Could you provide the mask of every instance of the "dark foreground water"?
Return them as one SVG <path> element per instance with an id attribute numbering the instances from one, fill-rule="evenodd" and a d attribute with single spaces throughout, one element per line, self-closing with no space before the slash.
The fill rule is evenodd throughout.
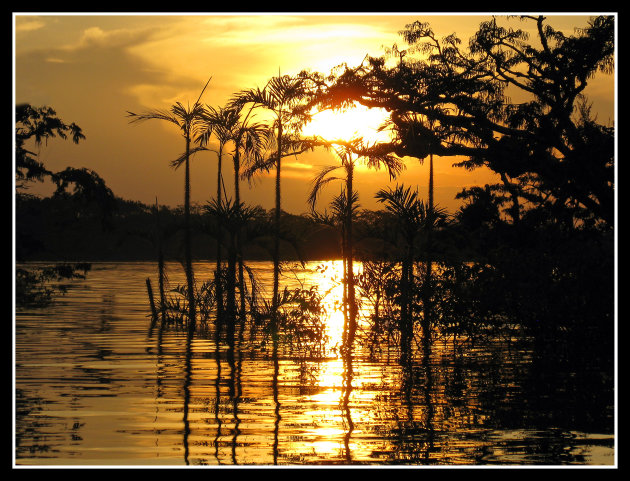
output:
<path id="1" fill-rule="evenodd" d="M 541 371 L 527 347 L 509 347 L 501 340 L 456 353 L 449 343 L 436 343 L 429 359 L 416 359 L 411 373 L 402 369 L 393 353 L 383 352 L 374 357 L 357 346 L 351 359 L 337 355 L 334 347 L 340 340 L 343 318 L 333 307 L 341 294 L 329 277 L 341 269 L 337 262 L 321 273 L 313 262 L 282 280 L 286 284 L 318 285 L 320 292 L 329 290 L 327 328 L 330 339 L 325 358 L 296 358 L 284 349 L 275 361 L 269 350 L 249 347 L 234 351 L 202 334 L 193 339 L 191 355 L 186 355 L 186 335 L 178 330 L 165 331 L 161 340 L 147 332 L 150 324 L 145 278 L 150 277 L 157 286 L 154 263 L 95 263 L 86 280 L 73 281 L 67 294 L 48 307 L 17 311 L 15 321 L 15 433 L 14 460 L 16 466 L 86 466 L 225 465 L 340 466 L 549 465 L 616 465 L 609 393 L 593 393 L 567 365 Z M 271 284 L 271 263 L 250 264 L 263 286 Z M 168 265 L 171 284 L 184 283 L 180 265 Z M 194 273 L 200 278 L 209 278 L 211 265 L 198 263 Z"/>

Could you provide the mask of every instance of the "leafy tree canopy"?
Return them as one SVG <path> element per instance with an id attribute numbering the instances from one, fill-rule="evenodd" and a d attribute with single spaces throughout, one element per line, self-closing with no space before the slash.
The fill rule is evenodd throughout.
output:
<path id="1" fill-rule="evenodd" d="M 52 173 L 45 168 L 43 163 L 37 159 L 35 154 L 25 148 L 25 144 L 29 139 L 33 139 L 36 145 L 40 145 L 42 141 L 46 142 L 50 138 L 58 136 L 63 139 L 67 139 L 69 135 L 73 142 L 77 143 L 85 137 L 80 127 L 74 123 L 67 124 L 57 117 L 56 111 L 49 107 L 34 107 L 29 104 L 18 104 L 16 110 L 16 178 L 20 182 L 19 186 L 24 187 L 26 181 L 41 180 Z"/>
<path id="2" fill-rule="evenodd" d="M 458 165 L 470 168 L 484 165 L 503 177 L 514 189 L 514 195 L 521 196 L 534 205 L 551 204 L 571 210 L 575 217 L 587 216 L 611 226 L 614 214 L 614 129 L 596 123 L 583 92 L 592 76 L 598 72 L 611 73 L 614 65 L 614 18 L 610 16 L 593 17 L 586 27 L 569 36 L 553 29 L 543 16 L 523 16 L 520 21 L 534 23 L 537 39 L 530 41 L 525 30 L 502 27 L 496 18 L 482 23 L 466 48 L 455 34 L 439 39 L 427 23 L 417 22 L 408 25 L 400 33 L 408 45 L 408 50 L 391 49 L 398 59 L 394 66 L 384 57 L 368 57 L 356 68 L 342 66 L 328 77 L 315 73 L 302 73 L 315 85 L 312 104 L 323 108 L 340 107 L 356 102 L 366 106 L 383 108 L 390 113 L 389 127 L 394 134 L 392 142 L 378 147 L 382 156 L 384 149 L 401 157 L 408 156 L 423 159 L 432 154 L 440 156 L 463 156 L 467 159 Z"/>

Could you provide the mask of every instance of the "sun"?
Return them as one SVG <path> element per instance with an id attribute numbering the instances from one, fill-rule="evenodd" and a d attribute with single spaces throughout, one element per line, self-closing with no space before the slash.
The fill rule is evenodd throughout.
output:
<path id="1" fill-rule="evenodd" d="M 329 141 L 337 140 L 350 141 L 361 137 L 365 143 L 387 142 L 392 141 L 388 130 L 378 131 L 387 118 L 387 113 L 384 109 L 376 108 L 369 108 L 359 105 L 344 111 L 323 110 L 314 114 L 311 121 L 303 128 L 303 136 L 318 136 Z"/>

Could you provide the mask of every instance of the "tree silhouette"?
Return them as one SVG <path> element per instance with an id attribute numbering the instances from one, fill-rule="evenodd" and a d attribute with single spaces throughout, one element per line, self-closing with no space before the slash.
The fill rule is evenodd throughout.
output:
<path id="1" fill-rule="evenodd" d="M 267 147 L 268 139 L 268 129 L 266 124 L 254 121 L 251 117 L 253 106 L 243 115 L 243 105 L 231 104 L 222 110 L 222 117 L 218 118 L 215 116 L 210 118 L 221 130 L 222 138 L 226 145 L 232 145 L 231 154 L 233 162 L 234 192 L 234 201 L 233 208 L 237 210 L 241 209 L 243 205 L 240 199 L 240 180 L 244 176 L 243 167 L 261 162 Z M 242 232 L 240 228 L 234 234 L 233 253 L 236 257 L 238 268 L 238 283 L 240 294 L 240 308 L 241 316 L 245 316 L 245 289 Z M 218 212 L 227 212 L 226 210 L 214 210 Z"/>
<path id="2" fill-rule="evenodd" d="M 43 180 L 47 177 L 55 183 L 57 187 L 53 195 L 56 200 L 62 198 L 69 200 L 75 209 L 74 216 L 91 215 L 96 210 L 101 222 L 101 230 L 110 227 L 110 220 L 117 207 L 117 202 L 113 193 L 102 178 L 93 170 L 68 167 L 62 171 L 52 173 L 26 146 L 27 142 L 33 140 L 36 146 L 58 136 L 65 140 L 70 136 L 75 145 L 85 138 L 82 129 L 75 123 L 68 124 L 61 120 L 53 109 L 47 106 L 37 108 L 27 104 L 18 104 L 15 108 L 15 130 L 16 222 L 20 219 L 22 204 L 32 197 L 20 191 L 27 189 L 30 182 Z M 65 264 L 28 270 L 20 268 L 16 269 L 16 305 L 23 305 L 34 303 L 44 304 L 51 300 L 54 289 L 46 286 L 47 281 L 54 279 L 84 278 L 90 268 L 89 264 L 80 263 L 75 265 Z M 29 247 L 45 248 L 46 240 L 30 234 L 28 230 L 16 229 L 16 260 L 21 261 Z"/>
<path id="3" fill-rule="evenodd" d="M 251 220 L 255 213 L 255 209 L 247 207 L 243 204 L 237 205 L 230 199 L 223 201 L 219 201 L 213 199 L 205 205 L 205 209 L 210 215 L 222 219 L 222 223 L 228 234 L 228 251 L 226 285 L 226 294 L 227 300 L 225 308 L 227 321 L 228 340 L 233 340 L 236 315 L 236 298 L 235 293 L 237 285 L 236 278 L 237 259 L 236 252 L 236 238 L 247 222 Z M 239 283 L 244 281 L 239 278 Z M 220 324 L 222 319 L 218 319 Z"/>
<path id="4" fill-rule="evenodd" d="M 233 127 L 236 121 L 235 111 L 222 107 L 216 108 L 208 105 L 203 115 L 205 125 L 202 129 L 196 140 L 202 146 L 208 146 L 211 136 L 214 136 L 218 142 L 217 161 L 217 182 L 216 203 L 222 202 L 222 191 L 225 196 L 223 185 L 222 166 L 223 154 L 227 143 L 231 141 Z M 217 304 L 217 319 L 221 319 L 223 312 L 223 294 L 222 271 L 222 233 L 223 229 L 221 216 L 217 215 L 216 220 L 217 224 L 216 229 L 216 258 L 215 281 L 215 288 Z"/>
<path id="5" fill-rule="evenodd" d="M 413 267 L 416 257 L 415 244 L 420 233 L 425 232 L 428 236 L 434 227 L 444 223 L 447 215 L 443 209 L 437 209 L 419 199 L 418 190 L 412 191 L 411 188 L 397 185 L 395 189 L 380 189 L 375 196 L 377 201 L 384 204 L 387 211 L 392 213 L 403 241 L 402 265 L 400 283 L 401 309 L 400 320 L 401 342 L 401 360 L 404 364 L 408 361 L 411 354 L 411 340 L 413 336 L 413 318 L 411 310 L 411 300 L 414 277 Z M 429 296 L 425 294 L 423 302 L 424 307 L 423 326 L 423 338 L 428 346 L 431 330 Z M 430 268 L 428 265 L 423 285 L 423 291 L 428 291 L 430 282 Z"/>
<path id="6" fill-rule="evenodd" d="M 86 138 L 81 128 L 74 123 L 67 124 L 57 117 L 55 110 L 46 106 L 37 108 L 27 104 L 18 104 L 15 111 L 16 115 L 16 126 L 15 137 L 16 145 L 15 160 L 17 188 L 25 188 L 27 182 L 35 180 L 41 181 L 46 176 L 53 175 L 42 162 L 34 158 L 36 154 L 26 149 L 25 145 L 27 141 L 33 140 L 37 146 L 51 138 L 58 136 L 63 139 L 67 139 L 69 135 L 75 144 Z"/>
<path id="7" fill-rule="evenodd" d="M 584 210 L 596 220 L 612 225 L 614 205 L 613 129 L 598 124 L 589 115 L 588 103 L 584 104 L 584 89 L 595 72 L 612 72 L 614 48 L 614 16 L 601 16 L 591 19 L 586 27 L 569 36 L 555 30 L 545 23 L 546 18 L 523 16 L 520 20 L 533 23 L 536 29 L 538 48 L 523 30 L 501 27 L 496 18 L 481 24 L 477 33 L 471 38 L 468 50 L 461 47 L 461 40 L 453 34 L 439 40 L 428 24 L 420 22 L 410 24 L 400 33 L 409 45 L 403 61 L 393 67 L 387 66 L 384 58 L 368 58 L 357 68 L 346 68 L 333 78 L 311 75 L 327 87 L 325 103 L 330 106 L 347 104 L 355 101 L 366 106 L 384 108 L 391 112 L 391 121 L 397 134 L 388 148 L 400 157 L 409 156 L 422 159 L 432 154 L 440 156 L 466 156 L 467 160 L 459 164 L 471 168 L 484 165 L 507 179 L 517 179 L 522 189 L 528 191 L 528 201 L 554 203 L 571 210 L 576 217 Z M 527 98 L 517 103 L 509 100 L 507 87 Z"/>
<path id="8" fill-rule="evenodd" d="M 275 313 L 279 300 L 279 252 L 281 205 L 281 161 L 285 148 L 283 144 L 285 133 L 296 120 L 296 114 L 294 110 L 305 96 L 304 83 L 302 79 L 285 75 L 279 75 L 270 79 L 262 90 L 258 88 L 241 91 L 233 99 L 233 105 L 243 105 L 250 103 L 257 107 L 268 110 L 273 116 L 272 128 L 275 133 L 276 145 L 276 157 L 273 162 L 276 170 L 275 183 L 274 241 L 273 250 L 274 273 L 272 305 Z"/>
<path id="9" fill-rule="evenodd" d="M 191 106 L 186 107 L 178 101 L 168 110 L 159 109 L 147 111 L 139 114 L 127 111 L 131 123 L 142 122 L 149 120 L 162 120 L 173 124 L 179 128 L 185 141 L 185 151 L 181 157 L 171 162 L 177 168 L 182 162 L 185 166 L 184 191 L 184 230 L 185 272 L 186 272 L 189 319 L 188 329 L 190 334 L 194 333 L 196 322 L 195 305 L 194 282 L 192 263 L 190 218 L 190 158 L 196 152 L 204 148 L 200 147 L 199 149 L 191 148 L 191 142 L 203 125 L 204 113 L 204 107 L 199 101 L 211 79 L 211 77 L 202 90 L 196 102 Z"/>
<path id="10" fill-rule="evenodd" d="M 364 156 L 367 147 L 360 138 L 349 141 L 330 141 L 316 140 L 312 142 L 329 147 L 333 146 L 332 150 L 340 161 L 340 165 L 324 167 L 317 176 L 313 179 L 311 191 L 308 198 L 308 203 L 313 211 L 322 187 L 335 180 L 343 180 L 345 189 L 336 201 L 344 206 L 337 210 L 343 212 L 343 226 L 342 247 L 345 269 L 344 275 L 345 279 L 350 322 L 348 331 L 349 335 L 347 345 L 351 347 L 356 325 L 356 315 L 357 309 L 355 297 L 353 259 L 353 241 L 352 228 L 354 212 L 357 207 L 358 195 L 353 187 L 355 163 L 362 157 L 369 167 L 378 168 L 384 164 L 390 173 L 390 179 L 396 176 L 402 168 L 402 163 L 394 157 L 374 157 Z M 343 169 L 345 173 L 345 178 L 336 177 L 329 174 L 338 169 Z"/>

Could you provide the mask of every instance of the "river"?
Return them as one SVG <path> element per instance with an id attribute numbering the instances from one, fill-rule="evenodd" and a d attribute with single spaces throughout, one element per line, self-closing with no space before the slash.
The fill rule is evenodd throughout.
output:
<path id="1" fill-rule="evenodd" d="M 508 347 L 500 340 L 458 352 L 447 342 L 435 342 L 429 359 L 415 359 L 411 375 L 388 350 L 372 355 L 358 343 L 351 359 L 337 353 L 344 319 L 333 309 L 340 295 L 333 278 L 341 272 L 338 261 L 296 266 L 281 278 L 282 285 L 316 286 L 326 293 L 328 342 L 324 356 L 292 356 L 285 348 L 277 358 L 251 341 L 235 352 L 215 343 L 213 336 L 195 335 L 189 356 L 183 329 L 166 329 L 160 338 L 149 331 L 150 311 L 145 280 L 158 281 L 154 262 L 94 263 L 86 279 L 70 281 L 68 291 L 45 308 L 18 309 L 15 316 L 14 352 L 15 426 L 14 462 L 16 466 L 229 466 L 264 465 L 321 467 L 338 466 L 397 466 L 406 468 L 428 466 L 612 466 L 615 462 L 615 436 L 611 430 L 583 420 L 592 406 L 584 406 L 568 380 L 576 374 L 559 369 L 546 384 L 563 383 L 550 400 L 531 389 L 537 370 L 527 347 Z M 270 290 L 272 275 L 271 263 L 253 262 L 249 264 L 264 289 Z M 185 281 L 181 265 L 167 264 L 171 286 Z M 196 263 L 195 274 L 198 279 L 210 279 L 212 263 Z"/>

